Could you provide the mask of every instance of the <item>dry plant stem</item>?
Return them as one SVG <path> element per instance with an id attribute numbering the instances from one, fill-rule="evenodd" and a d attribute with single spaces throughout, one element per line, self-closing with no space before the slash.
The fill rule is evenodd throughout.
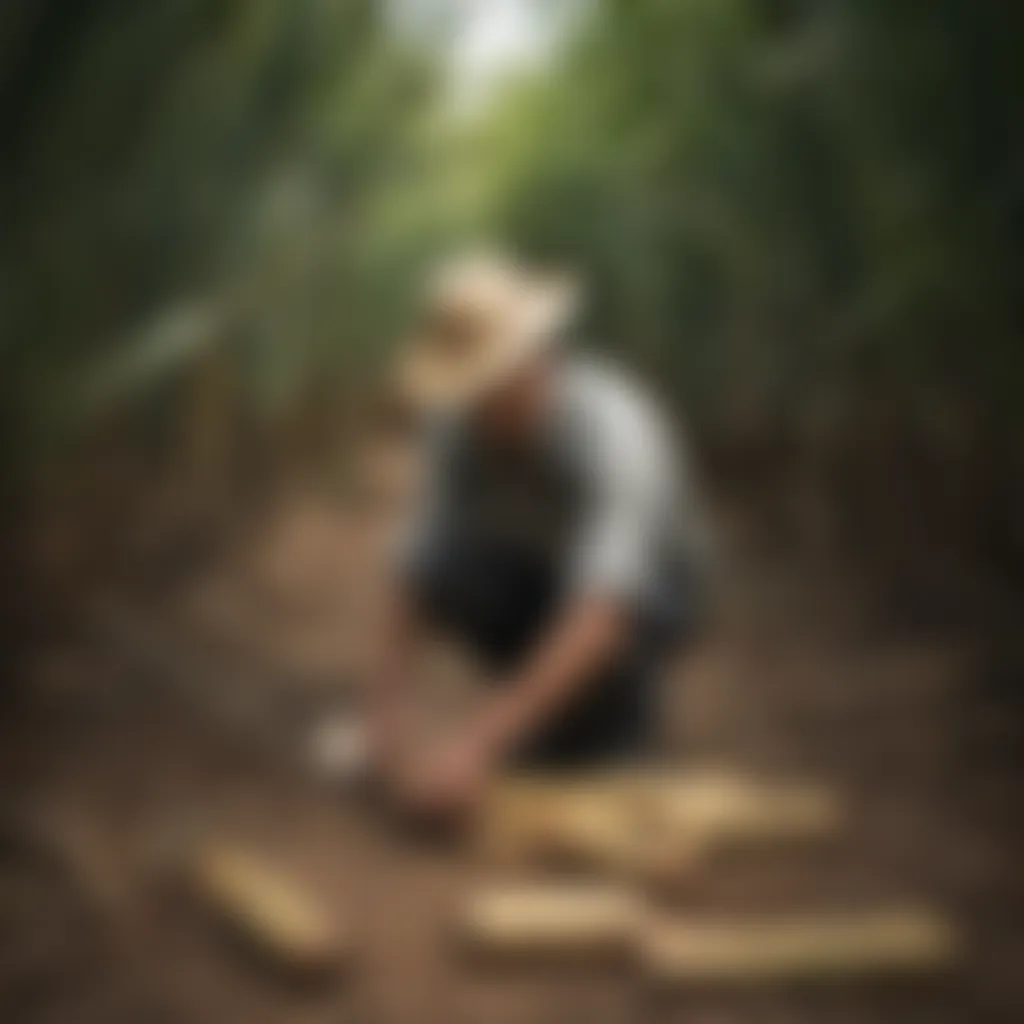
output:
<path id="1" fill-rule="evenodd" d="M 557 884 L 530 883 L 520 885 L 498 886 L 472 894 L 459 920 L 460 935 L 473 952 L 494 958 L 552 960 L 628 956 L 635 947 L 643 912 L 642 903 L 629 888 L 612 884 Z"/>
<path id="2" fill-rule="evenodd" d="M 278 966 L 305 973 L 327 971 L 340 966 L 349 950 L 337 925 L 320 906 L 289 879 L 246 850 L 229 843 L 207 840 L 195 849 L 187 864 L 187 877 L 193 891 L 206 908 L 250 947 Z"/>
<path id="3" fill-rule="evenodd" d="M 936 914 L 920 909 L 893 909 L 879 911 L 746 921 L 741 920 L 696 922 L 684 920 L 650 921 L 641 938 L 641 959 L 646 977 L 655 984 L 672 985 L 727 983 L 733 985 L 789 981 L 812 981 L 889 974 L 916 974 L 945 969 L 953 964 L 957 950 L 957 939 L 950 925 Z"/>
<path id="4" fill-rule="evenodd" d="M 680 774 L 595 776 L 563 782 L 538 777 L 502 780 L 492 788 L 478 821 L 478 849 L 487 862 L 509 866 L 541 866 L 555 864 L 618 874 L 667 886 L 685 880 L 700 863 L 724 848 L 818 840 L 836 835 L 843 821 L 837 798 L 825 788 L 805 784 L 771 785 L 719 773 L 684 773 Z"/>

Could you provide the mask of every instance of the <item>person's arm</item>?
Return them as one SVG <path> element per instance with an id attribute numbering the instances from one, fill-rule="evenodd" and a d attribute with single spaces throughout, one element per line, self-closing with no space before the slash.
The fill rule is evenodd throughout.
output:
<path id="1" fill-rule="evenodd" d="M 569 603 L 511 681 L 492 695 L 474 725 L 478 742 L 486 746 L 489 756 L 498 758 L 541 730 L 603 667 L 613 660 L 627 642 L 632 626 L 632 612 L 623 601 L 611 595 L 582 595 Z"/>
<path id="2" fill-rule="evenodd" d="M 631 639 L 637 604 L 653 570 L 652 557 L 657 535 L 657 521 L 667 474 L 648 423 L 630 417 L 621 422 L 607 417 L 596 423 L 591 447 L 579 455 L 589 471 L 591 500 L 582 517 L 566 561 L 567 593 L 563 608 L 509 684 L 494 695 L 479 722 L 481 742 L 492 745 L 499 757 L 539 731 L 619 654 Z"/>
<path id="3" fill-rule="evenodd" d="M 522 743 L 537 733 L 615 657 L 629 639 L 633 615 L 628 604 L 614 596 L 595 592 L 572 600 L 508 684 L 494 689 L 483 704 L 414 779 L 407 795 L 412 805 L 427 813 L 446 815 L 463 812 L 475 803 L 494 768 Z"/>
<path id="4" fill-rule="evenodd" d="M 512 751 L 532 735 L 536 735 L 595 674 L 614 657 L 629 637 L 631 614 L 627 605 L 612 596 L 594 594 L 573 599 L 509 683 L 492 691 L 484 703 L 434 757 L 422 765 L 420 771 L 406 777 L 405 795 L 411 807 L 429 815 L 442 817 L 465 812 L 477 801 L 493 769 Z"/>

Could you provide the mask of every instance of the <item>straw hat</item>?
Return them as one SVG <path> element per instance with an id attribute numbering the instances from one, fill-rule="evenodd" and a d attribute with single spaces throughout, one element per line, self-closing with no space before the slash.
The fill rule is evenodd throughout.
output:
<path id="1" fill-rule="evenodd" d="M 516 371 L 534 355 L 554 345 L 571 320 L 578 303 L 578 286 L 564 275 L 537 275 L 514 260 L 495 254 L 471 254 L 444 265 L 429 284 L 421 326 L 406 348 L 398 366 L 397 385 L 401 395 L 420 409 L 429 411 L 460 408 L 469 405 Z"/>

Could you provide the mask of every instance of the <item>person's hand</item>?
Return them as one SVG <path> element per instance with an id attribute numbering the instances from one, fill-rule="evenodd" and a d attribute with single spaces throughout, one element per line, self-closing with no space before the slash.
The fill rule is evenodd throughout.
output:
<path id="1" fill-rule="evenodd" d="M 404 795 L 410 810 L 414 813 L 435 821 L 456 820 L 466 816 L 480 801 L 494 768 L 496 757 L 491 745 L 480 735 L 471 731 L 453 739 L 442 749 L 420 762 L 418 769 L 406 779 Z"/>

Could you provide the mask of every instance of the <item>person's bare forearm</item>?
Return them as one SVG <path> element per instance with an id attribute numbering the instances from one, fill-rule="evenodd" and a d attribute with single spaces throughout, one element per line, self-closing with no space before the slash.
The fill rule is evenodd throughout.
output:
<path id="1" fill-rule="evenodd" d="M 621 651 L 631 627 L 631 614 L 620 602 L 610 598 L 594 597 L 579 600 L 565 611 L 509 684 L 498 691 L 481 711 L 479 722 L 481 741 L 502 752 L 515 748 L 523 739 L 541 729 L 584 686 Z"/>
<path id="2" fill-rule="evenodd" d="M 521 670 L 491 697 L 470 721 L 452 736 L 424 771 L 415 773 L 410 791 L 412 804 L 425 813 L 442 816 L 463 813 L 481 799 L 489 777 L 509 753 L 548 724 L 583 687 L 622 650 L 631 630 L 631 612 L 616 601 L 596 597 L 579 600 L 560 616 L 548 634 L 527 659 Z"/>

